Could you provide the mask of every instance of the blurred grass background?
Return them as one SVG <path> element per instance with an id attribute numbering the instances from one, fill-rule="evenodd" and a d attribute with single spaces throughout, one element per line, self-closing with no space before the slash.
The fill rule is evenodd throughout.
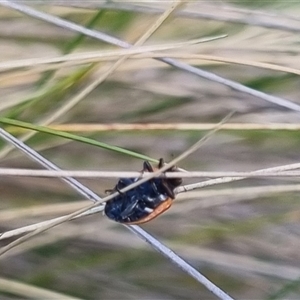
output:
<path id="1" fill-rule="evenodd" d="M 266 192 L 242 188 L 297 184 L 299 179 L 281 178 L 277 179 L 250 179 L 211 188 L 197 193 L 180 195 L 170 210 L 154 221 L 143 225 L 145 229 L 177 252 L 216 284 L 237 299 L 299 299 L 300 258 L 299 251 L 299 205 L 297 192 L 279 193 L 270 189 Z M 31 240 L 12 251 L 0 261 L 0 276 L 83 299 L 215 299 L 209 292 L 121 226 L 100 215 L 96 215 L 61 225 Z M 218 122 L 233 109 L 236 113 L 231 121 L 245 123 L 299 123 L 300 113 L 282 108 L 168 66 L 151 58 L 134 58 L 127 60 L 103 83 L 81 101 L 57 119 L 51 124 L 83 124 L 142 123 L 205 123 Z M 184 61 L 259 90 L 297 102 L 299 98 L 299 77 L 292 73 L 275 71 L 250 65 L 249 61 L 262 62 L 289 67 L 299 71 L 299 35 L 294 32 L 247 24 L 247 19 L 277 17 L 279 22 L 286 18 L 287 25 L 296 23 L 300 10 L 299 2 L 202 1 L 186 4 L 185 10 L 197 13 L 211 12 L 212 16 L 209 20 L 188 15 L 169 18 L 145 44 L 150 45 L 179 42 L 202 37 L 229 34 L 226 38 L 207 43 L 165 51 L 166 56 L 175 55 L 203 54 L 238 60 L 241 64 L 208 61 L 186 57 Z M 54 71 L 42 66 L 0 71 L 1 104 L 1 115 L 40 125 L 100 75 L 111 61 L 58 67 Z M 299 131 L 233 130 L 219 132 L 199 150 L 180 163 L 180 167 L 193 171 L 248 171 L 298 162 Z M 0 232 L 56 217 L 89 204 L 58 179 L 11 177 L 0 177 Z M 2 62 L 29 58 L 33 59 L 117 48 L 1 7 L 0 12 L 0 52 Z M 41 10 L 133 43 L 152 25 L 158 15 L 145 10 L 134 10 L 132 6 L 137 4 L 164 10 L 168 4 L 163 2 L 127 3 L 127 11 L 116 3 L 114 8 L 101 8 L 102 2 L 81 3 L 69 1 L 64 5 L 36 6 Z M 25 142 L 63 169 L 136 171 L 141 169 L 142 161 L 128 156 L 49 135 L 38 133 Z M 74 132 L 102 142 L 132 150 L 157 159 L 161 157 L 168 161 L 185 150 L 203 135 L 205 131 L 156 130 L 148 131 Z M 7 145 L 0 141 L 1 167 L 20 168 L 40 168 L 18 150 L 7 152 Z M 117 183 L 112 179 L 85 179 L 81 181 L 102 196 Z M 18 299 L 26 296 L 15 294 L 2 285 L 0 293 L 2 299 Z M 230 22 L 230 13 L 238 13 L 246 19 L 245 24 Z M 18 137 L 25 131 L 11 127 L 4 127 Z M 229 21 L 218 21 L 219 16 L 229 15 Z M 184 180 L 188 183 L 198 180 Z"/>

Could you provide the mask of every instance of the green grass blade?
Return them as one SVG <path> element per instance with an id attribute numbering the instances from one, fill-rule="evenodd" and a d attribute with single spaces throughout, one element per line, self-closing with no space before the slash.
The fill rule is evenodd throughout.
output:
<path id="1" fill-rule="evenodd" d="M 122 148 L 97 141 L 93 139 L 72 134 L 65 132 L 52 129 L 43 126 L 37 125 L 32 124 L 17 120 L 6 118 L 0 118 L 0 123 L 5 124 L 36 131 L 57 136 L 76 141 L 99 147 L 119 153 L 131 156 L 139 159 L 146 160 L 157 163 L 159 161 L 152 158 L 139 153 Z"/>

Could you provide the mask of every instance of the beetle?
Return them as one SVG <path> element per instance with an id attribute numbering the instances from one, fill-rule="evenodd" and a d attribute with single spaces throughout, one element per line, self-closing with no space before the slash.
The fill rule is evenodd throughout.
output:
<path id="1" fill-rule="evenodd" d="M 120 223 L 128 224 L 140 224 L 145 223 L 155 218 L 170 208 L 175 197 L 174 189 L 182 184 L 182 178 L 153 178 L 146 182 L 145 182 L 133 189 L 123 193 L 119 192 L 120 190 L 139 180 L 139 178 L 121 178 L 113 189 L 108 191 L 112 193 L 118 191 L 120 194 L 106 202 L 104 212 L 108 218 Z M 146 160 L 143 164 L 143 168 L 142 172 L 153 172 L 157 170 L 157 168 L 153 168 L 151 164 Z M 164 164 L 164 160 L 161 158 L 158 165 L 158 169 L 162 168 Z M 178 167 L 174 166 L 167 171 L 174 172 L 178 171 Z"/>

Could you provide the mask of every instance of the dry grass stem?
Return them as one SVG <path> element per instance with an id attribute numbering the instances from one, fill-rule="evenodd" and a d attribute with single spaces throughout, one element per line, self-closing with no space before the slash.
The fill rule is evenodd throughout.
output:
<path id="1" fill-rule="evenodd" d="M 62 178 L 66 177 L 87 178 L 137 178 L 135 177 L 143 178 L 148 177 L 148 173 L 135 172 L 123 171 L 94 171 L 82 170 L 78 171 L 74 170 L 66 170 L 62 171 L 54 170 L 42 170 L 30 169 L 0 168 L 0 176 L 9 176 L 36 177 Z M 159 174 L 154 177 L 167 178 L 205 178 L 232 177 L 255 178 L 283 177 L 292 177 L 292 178 L 300 176 L 300 171 L 278 171 L 270 172 L 261 170 L 260 172 L 256 171 L 242 172 L 216 172 L 196 171 L 174 172 L 167 172 L 163 174 Z"/>

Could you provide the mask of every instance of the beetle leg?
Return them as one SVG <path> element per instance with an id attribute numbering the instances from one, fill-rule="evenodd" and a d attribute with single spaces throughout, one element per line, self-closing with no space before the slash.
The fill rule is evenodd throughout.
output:
<path id="1" fill-rule="evenodd" d="M 173 186 L 176 187 L 182 184 L 183 181 L 182 178 L 172 178 L 172 180 L 170 181 Z"/>
<path id="2" fill-rule="evenodd" d="M 148 162 L 150 161 L 144 161 L 143 166 L 143 171 L 145 171 L 145 170 L 149 172 L 153 172 L 154 171 L 152 165 Z"/>
<path id="3" fill-rule="evenodd" d="M 109 189 L 105 190 L 106 195 L 107 194 L 110 194 L 117 191 L 118 193 L 123 195 L 124 193 L 120 191 L 120 190 L 129 185 L 133 183 L 133 180 L 128 178 L 123 178 L 119 179 L 119 180 L 117 184 L 113 189 Z"/>
<path id="4" fill-rule="evenodd" d="M 157 181 L 151 180 L 148 182 L 150 183 L 153 190 L 156 195 L 159 195 L 160 193 L 158 186 L 158 185 Z M 159 180 L 161 180 L 160 178 Z"/>
<path id="5" fill-rule="evenodd" d="M 133 180 L 130 178 L 120 178 L 117 184 L 117 186 L 120 188 L 118 189 L 123 188 L 133 183 Z"/>
<path id="6" fill-rule="evenodd" d="M 121 212 L 120 216 L 123 218 L 128 216 L 133 213 L 137 205 L 139 200 L 137 199 L 134 201 Z"/>
<path id="7" fill-rule="evenodd" d="M 143 170 L 141 172 L 141 177 L 140 175 L 139 179 L 143 177 L 142 176 L 146 171 L 149 172 L 154 172 L 152 165 L 148 162 L 150 161 L 144 161 L 143 166 Z"/>
<path id="8" fill-rule="evenodd" d="M 161 169 L 165 164 L 164 160 L 165 159 L 161 158 L 159 160 L 158 168 Z M 177 168 L 175 166 L 171 166 L 167 171 L 173 171 Z"/>
<path id="9" fill-rule="evenodd" d="M 159 162 L 158 168 L 161 169 L 165 164 L 164 160 L 165 159 L 161 158 L 160 157 Z M 176 166 L 172 166 L 166 171 L 175 171 L 176 170 Z"/>
<path id="10" fill-rule="evenodd" d="M 164 188 L 166 193 L 170 198 L 175 199 L 175 194 L 173 190 L 171 189 L 170 188 L 167 182 L 163 181 L 162 180 L 162 184 Z"/>
<path id="11" fill-rule="evenodd" d="M 166 178 L 165 186 L 168 185 L 168 187 L 165 187 L 169 189 L 169 190 L 178 186 L 182 184 L 182 178 L 168 178 L 167 180 Z M 177 167 L 175 166 L 171 166 L 167 171 L 171 172 L 175 172 L 178 171 Z M 159 164 L 159 168 L 162 168 L 163 164 L 164 166 L 164 161 L 161 157 Z M 173 196 L 175 196 L 174 194 L 173 192 Z M 169 186 L 170 185 L 172 186 Z"/>
<path id="12" fill-rule="evenodd" d="M 116 186 L 115 189 L 120 195 L 124 195 L 125 193 L 120 190 L 118 186 Z"/>
<path id="13" fill-rule="evenodd" d="M 119 192 L 119 194 L 123 195 L 124 193 L 119 190 L 124 189 L 122 188 L 126 187 L 133 183 L 133 180 L 128 178 L 121 178 L 117 184 L 114 189 L 118 192 Z"/>
<path id="14" fill-rule="evenodd" d="M 161 158 L 160 157 L 159 162 L 158 168 L 161 169 L 163 167 L 165 163 L 164 164 L 164 160 L 165 159 Z"/>

